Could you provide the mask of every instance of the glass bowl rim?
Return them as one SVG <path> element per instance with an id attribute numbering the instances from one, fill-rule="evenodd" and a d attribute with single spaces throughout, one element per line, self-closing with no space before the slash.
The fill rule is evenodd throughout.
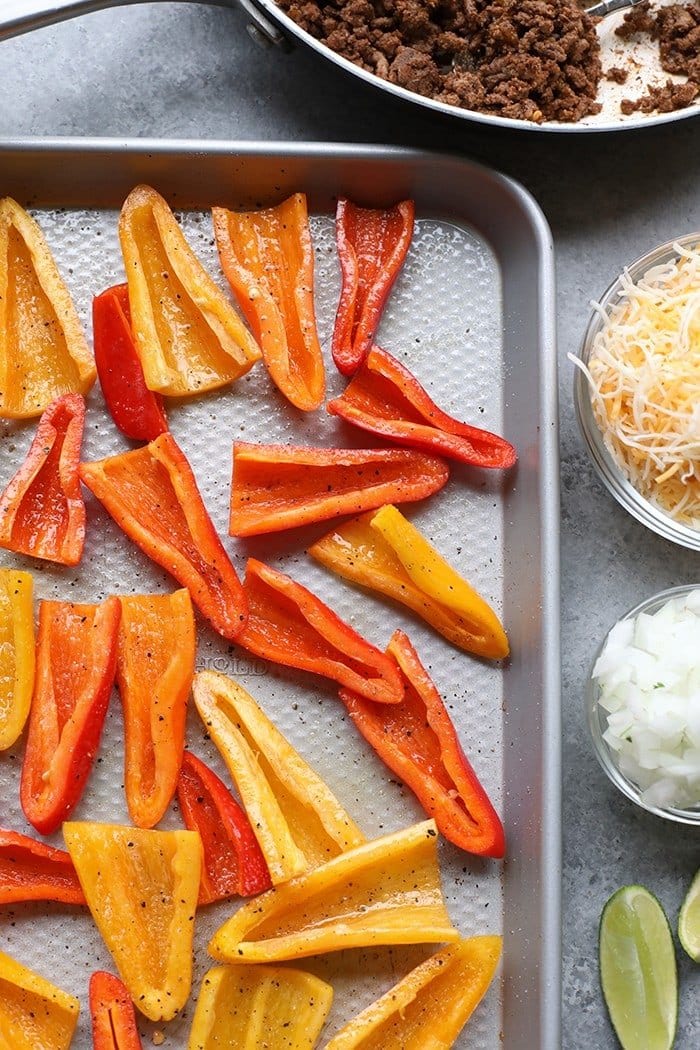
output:
<path id="1" fill-rule="evenodd" d="M 599 688 L 593 679 L 593 670 L 612 630 L 619 623 L 634 618 L 642 612 L 656 611 L 672 599 L 700 589 L 700 580 L 696 583 L 679 585 L 663 590 L 640 602 L 616 620 L 607 630 L 592 659 L 587 677 L 584 697 L 587 728 L 596 758 L 611 782 L 629 799 L 647 812 L 674 822 L 691 826 L 700 826 L 700 800 L 697 808 L 663 807 L 643 801 L 639 787 L 621 772 L 612 759 L 610 749 L 603 738 L 598 702 Z"/>
<path id="2" fill-rule="evenodd" d="M 688 549 L 700 550 L 700 529 L 694 529 L 676 521 L 654 505 L 639 492 L 625 476 L 606 446 L 603 434 L 595 419 L 586 376 L 577 365 L 574 369 L 574 384 L 573 399 L 578 425 L 598 476 L 615 500 L 639 522 L 662 537 Z M 612 281 L 598 301 L 600 308 L 607 313 L 614 304 L 615 296 L 622 287 L 622 279 L 627 274 L 634 282 L 649 269 L 676 254 L 676 245 L 683 247 L 693 244 L 700 244 L 700 231 L 675 238 L 656 247 L 637 258 Z M 594 338 L 604 322 L 599 310 L 592 308 L 577 357 L 587 366 Z"/>

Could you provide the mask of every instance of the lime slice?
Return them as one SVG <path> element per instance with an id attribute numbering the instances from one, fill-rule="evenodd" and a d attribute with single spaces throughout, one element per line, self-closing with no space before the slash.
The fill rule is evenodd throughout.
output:
<path id="1" fill-rule="evenodd" d="M 698 870 L 686 895 L 679 914 L 678 925 L 678 933 L 681 944 L 685 951 L 695 962 L 700 962 L 700 870 Z"/>
<path id="2" fill-rule="evenodd" d="M 624 1050 L 670 1050 L 674 1040 L 677 1020 L 678 996 L 675 953 L 668 921 L 658 900 L 644 887 L 634 885 L 621 888 L 609 899 L 602 912 L 599 934 L 600 970 L 602 989 L 613 1027 Z"/>

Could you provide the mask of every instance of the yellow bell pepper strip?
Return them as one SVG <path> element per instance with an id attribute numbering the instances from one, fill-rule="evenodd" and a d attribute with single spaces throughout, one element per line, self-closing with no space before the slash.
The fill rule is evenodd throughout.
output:
<path id="1" fill-rule="evenodd" d="M 151 186 L 139 185 L 130 193 L 123 205 L 119 222 L 119 234 L 126 271 L 133 334 L 148 389 L 169 396 L 191 396 L 224 386 L 246 373 L 261 356 L 258 346 L 224 294 L 205 270 L 193 252 L 166 201 Z"/>
<path id="2" fill-rule="evenodd" d="M 400 705 L 376 705 L 347 690 L 341 690 L 340 695 L 356 727 L 386 764 L 415 794 L 428 815 L 434 818 L 439 829 L 446 838 L 468 852 L 498 858 L 503 857 L 505 846 L 503 826 L 487 795 L 463 752 L 444 702 L 406 635 L 396 630 L 386 650 L 400 667 L 406 686 L 405 697 Z"/>
<path id="3" fill-rule="evenodd" d="M 31 573 L 6 568 L 0 570 L 0 751 L 6 750 L 14 744 L 20 736 L 29 713 L 35 673 L 35 646 L 33 604 L 33 579 Z"/>
<path id="4" fill-rule="evenodd" d="M 194 617 L 189 591 L 185 587 L 169 595 L 140 595 L 120 598 L 122 612 L 118 646 L 116 679 L 123 707 L 125 739 L 124 749 L 126 798 L 131 819 L 138 827 L 153 828 L 163 816 L 175 792 L 184 751 L 187 702 L 194 672 L 196 637 Z"/>
<path id="5" fill-rule="evenodd" d="M 275 385 L 294 406 L 303 411 L 310 411 L 319 407 L 325 395 L 325 377 L 322 353 L 318 338 L 314 307 L 313 251 L 305 194 L 296 193 L 277 206 L 250 212 L 234 212 L 218 206 L 212 209 L 214 231 L 223 271 L 245 317 L 261 348 L 264 362 Z"/>
<path id="6" fill-rule="evenodd" d="M 200 905 L 234 896 L 253 896 L 271 888 L 272 883 L 267 865 L 247 815 L 217 775 L 190 751 L 185 751 L 177 787 L 178 802 L 185 825 L 200 834 L 203 850 L 203 862 L 198 901 Z"/>
<path id="7" fill-rule="evenodd" d="M 204 671 L 196 674 L 193 689 L 194 700 L 207 731 L 221 753 L 237 788 L 268 866 L 274 886 L 365 842 L 364 836 L 322 779 L 303 759 L 245 690 L 237 682 L 218 672 Z"/>
<path id="8" fill-rule="evenodd" d="M 437 856 L 437 828 L 432 819 L 361 845 L 245 904 L 218 929 L 209 945 L 209 953 L 218 961 L 232 963 L 283 961 L 350 948 L 384 945 L 458 941 L 459 935 L 451 924 L 442 896 Z"/>
<path id="9" fill-rule="evenodd" d="M 502 951 L 502 937 L 486 935 L 464 939 L 446 947 L 419 965 L 378 1000 L 353 1019 L 326 1044 L 325 1050 L 424 1050 L 428 1048 L 448 1048 L 452 1046 L 491 984 Z"/>
<path id="10" fill-rule="evenodd" d="M 76 1028 L 80 1007 L 79 1000 L 55 986 L 5 953 L 0 951 L 0 1046 L 5 1050 L 68 1050 Z"/>
<path id="11" fill-rule="evenodd" d="M 387 298 L 402 267 L 412 239 L 416 206 L 412 200 L 404 200 L 387 209 L 363 208 L 342 197 L 338 202 L 336 214 L 336 240 L 342 276 L 342 286 L 332 339 L 332 355 L 338 370 L 345 375 L 352 375 L 362 363 L 372 344 Z"/>
<path id="12" fill-rule="evenodd" d="M 146 446 L 99 461 L 81 464 L 79 475 L 130 539 L 154 561 L 170 572 L 181 585 L 188 588 L 193 601 L 215 629 L 227 639 L 235 639 L 240 632 L 246 619 L 247 607 L 242 586 L 204 505 L 191 467 L 170 433 L 164 433 Z"/>
<path id="13" fill-rule="evenodd" d="M 93 1050 L 142 1050 L 142 1044 L 137 1027 L 134 1006 L 127 988 L 119 978 L 107 971 L 96 971 L 91 976 L 89 986 L 89 997 L 92 1027 Z"/>
<path id="14" fill-rule="evenodd" d="M 332 987 L 314 975 L 292 968 L 259 966 L 216 967 L 208 971 L 203 979 L 189 1038 L 188 1050 L 259 1050 L 262 1046 L 268 1050 L 313 1050 L 330 1010 L 333 996 Z"/>
<path id="15" fill-rule="evenodd" d="M 25 460 L 0 496 L 0 546 L 19 553 L 71 566 L 78 565 L 84 548 L 86 512 L 78 473 L 85 415 L 84 399 L 78 394 L 68 394 L 56 399 L 44 412 Z"/>
<path id="16" fill-rule="evenodd" d="M 449 478 L 449 469 L 442 459 L 406 449 L 343 449 L 260 444 L 234 442 L 229 531 L 231 535 L 242 537 L 273 532 L 377 508 L 388 502 L 408 502 L 426 498 L 443 488 Z"/>
<path id="17" fill-rule="evenodd" d="M 87 393 L 95 381 L 96 369 L 75 308 L 38 224 L 12 198 L 4 198 L 0 203 L 0 417 L 20 419 L 38 416 L 58 397 L 67 393 Z"/>
<path id="18" fill-rule="evenodd" d="M 117 825 L 86 822 L 65 822 L 63 834 L 92 916 L 137 1009 L 151 1020 L 171 1020 L 186 1003 L 191 988 L 193 935 L 201 867 L 201 841 L 197 832 L 149 830 Z"/>
<path id="19" fill-rule="evenodd" d="M 33 900 L 52 901 L 69 904 L 84 905 L 85 901 L 72 861 L 67 853 L 22 834 L 10 830 L 0 829 L 0 905 Z"/>
<path id="20" fill-rule="evenodd" d="M 496 614 L 463 577 L 458 574 L 416 528 L 394 506 L 388 505 L 377 512 L 363 515 L 339 526 L 311 546 L 307 553 L 328 568 L 345 578 L 392 598 L 413 610 L 453 644 L 464 650 L 486 658 L 501 659 L 509 654 L 509 646 L 507 636 Z"/>
<path id="21" fill-rule="evenodd" d="M 250 557 L 247 564 L 244 587 L 248 602 L 249 614 L 245 628 L 239 638 L 239 643 L 256 655 L 283 665 L 325 676 L 369 699 L 382 703 L 397 703 L 401 701 L 404 689 L 400 673 L 394 661 L 364 639 L 314 594 L 285 574 Z"/>
<path id="22" fill-rule="evenodd" d="M 341 396 L 328 402 L 327 411 L 370 433 L 405 446 L 416 448 L 482 468 L 509 468 L 517 461 L 516 449 L 502 437 L 454 419 L 438 408 L 412 373 L 399 360 L 375 345 Z"/>
<path id="23" fill-rule="evenodd" d="M 20 801 L 27 820 L 43 835 L 51 834 L 70 814 L 81 798 L 98 749 L 116 669 L 117 642 L 121 610 L 118 598 L 112 596 L 100 604 L 92 605 L 42 600 L 39 610 L 36 675 L 20 787 Z"/>

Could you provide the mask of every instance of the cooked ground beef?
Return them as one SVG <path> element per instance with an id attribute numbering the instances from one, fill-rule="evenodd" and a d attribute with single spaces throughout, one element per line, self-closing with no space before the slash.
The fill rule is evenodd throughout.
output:
<path id="1" fill-rule="evenodd" d="M 624 114 L 628 115 L 636 111 L 647 113 L 657 112 L 662 113 L 671 112 L 685 107 L 694 102 L 700 92 L 698 85 L 690 81 L 679 83 L 668 80 L 665 84 L 659 87 L 649 87 L 643 95 L 636 99 L 626 99 L 621 102 L 621 109 Z"/>
<path id="2" fill-rule="evenodd" d="M 602 73 L 598 43 L 593 20 L 586 16 L 575 0 L 280 0 L 281 7 L 301 26 L 337 52 L 367 70 L 405 88 L 449 104 L 502 116 L 538 122 L 545 120 L 574 121 L 598 111 L 597 90 Z"/>
<path id="3" fill-rule="evenodd" d="M 677 83 L 668 80 L 665 85 L 650 88 L 638 99 L 625 99 L 621 104 L 622 113 L 629 114 L 637 110 L 646 113 L 657 111 L 663 113 L 686 107 L 694 102 L 700 94 L 700 2 L 696 0 L 686 6 L 675 4 L 652 11 L 650 1 L 646 0 L 628 12 L 622 24 L 615 32 L 623 39 L 628 39 L 636 35 L 645 34 L 658 41 L 662 68 L 668 73 L 687 76 L 687 82 Z"/>

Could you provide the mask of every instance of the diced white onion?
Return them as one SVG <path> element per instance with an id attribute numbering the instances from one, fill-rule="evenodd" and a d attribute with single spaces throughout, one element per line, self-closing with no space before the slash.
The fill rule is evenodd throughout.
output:
<path id="1" fill-rule="evenodd" d="M 640 789 L 642 800 L 658 807 L 688 808 L 700 805 L 700 591 L 699 587 L 686 595 L 671 599 L 654 613 L 640 613 L 635 618 L 621 621 L 612 628 L 593 670 L 593 677 L 601 690 L 597 702 L 605 714 L 607 727 L 602 735 L 620 771 Z"/>

